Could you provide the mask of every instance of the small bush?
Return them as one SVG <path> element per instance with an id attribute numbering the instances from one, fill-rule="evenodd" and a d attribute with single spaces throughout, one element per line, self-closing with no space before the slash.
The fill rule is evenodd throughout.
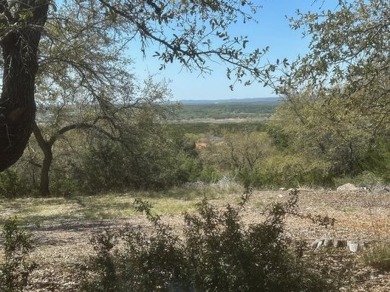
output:
<path id="1" fill-rule="evenodd" d="M 14 198 L 25 195 L 27 191 L 26 185 L 23 181 L 18 175 L 16 171 L 11 170 L 7 170 L 5 171 L 0 173 L 0 197 L 9 198 L 9 199 Z"/>
<path id="2" fill-rule="evenodd" d="M 153 227 L 152 231 L 145 232 L 138 228 L 131 227 L 108 237 L 107 233 L 100 235 L 100 239 L 93 241 L 98 255 L 93 258 L 90 273 L 86 275 L 84 290 L 91 291 L 228 291 L 332 291 L 336 288 L 327 281 L 326 277 L 310 270 L 310 263 L 303 262 L 302 258 L 289 249 L 288 239 L 283 235 L 285 213 L 294 209 L 295 200 L 291 200 L 286 204 L 277 204 L 271 208 L 265 221 L 248 227 L 242 222 L 240 213 L 248 197 L 247 193 L 238 207 L 228 205 L 224 210 L 217 209 L 204 200 L 199 204 L 197 214 L 186 214 L 183 235 L 177 235 L 170 226 L 163 223 L 158 215 L 153 214 L 151 207 L 146 201 L 136 201 L 136 208 L 146 214 Z M 114 247 L 116 241 L 122 243 Z"/>
<path id="3" fill-rule="evenodd" d="M 36 266 L 34 262 L 29 261 L 28 257 L 32 250 L 32 244 L 30 235 L 18 226 L 16 219 L 8 219 L 5 223 L 3 227 L 2 237 L 4 238 L 4 261 L 0 266 L 0 291 L 14 292 L 15 291 L 23 291 L 23 288 L 27 286 L 29 275 Z"/>
<path id="4" fill-rule="evenodd" d="M 364 253 L 362 258 L 365 264 L 373 267 L 379 270 L 384 271 L 390 271 L 390 244 L 388 243 L 380 243 L 375 245 L 366 251 Z"/>
<path id="5" fill-rule="evenodd" d="M 342 185 L 347 183 L 351 183 L 357 186 L 362 187 L 366 187 L 370 189 L 373 189 L 384 184 L 384 180 L 382 178 L 372 172 L 364 171 L 363 172 L 357 175 L 352 177 L 348 176 L 346 177 L 336 178 L 335 181 L 336 185 Z"/>
<path id="6" fill-rule="evenodd" d="M 199 176 L 199 180 L 206 183 L 213 183 L 217 181 L 222 177 L 214 167 L 209 165 L 204 165 L 202 170 Z"/>
<path id="7" fill-rule="evenodd" d="M 280 154 L 269 157 L 257 171 L 257 183 L 264 187 L 297 187 L 301 185 L 312 186 L 333 186 L 333 181 L 332 175 L 330 172 L 328 163 L 319 159 L 312 159 L 298 155 Z"/>
<path id="8" fill-rule="evenodd" d="M 166 189 L 173 186 L 181 185 L 190 181 L 196 180 L 201 171 L 201 165 L 194 159 L 176 147 L 177 145 L 167 143 L 162 146 L 158 147 L 151 142 L 134 146 L 134 150 L 112 141 L 100 141 L 87 149 L 86 153 L 82 156 L 81 167 L 74 170 L 74 178 L 82 192 L 92 194 L 107 191 L 124 191 L 130 189 Z"/>

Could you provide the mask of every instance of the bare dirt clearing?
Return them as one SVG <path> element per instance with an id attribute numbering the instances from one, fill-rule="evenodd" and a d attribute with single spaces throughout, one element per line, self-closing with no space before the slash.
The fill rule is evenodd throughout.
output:
<path id="1" fill-rule="evenodd" d="M 32 233 L 36 248 L 32 256 L 39 266 L 33 273 L 29 291 L 77 291 L 80 278 L 79 267 L 94 253 L 90 240 L 93 235 L 105 229 L 121 228 L 128 224 L 148 228 L 149 224 L 143 215 L 131 213 L 130 209 L 134 197 L 130 195 L 107 195 L 107 197 L 96 197 L 95 201 L 107 201 L 106 213 L 103 212 L 104 204 L 98 209 L 86 206 L 86 201 L 55 199 L 29 199 L 5 202 L 1 202 L 2 220 L 11 215 L 18 215 Z M 309 243 L 318 238 L 334 238 L 346 240 L 359 240 L 371 243 L 378 241 L 390 241 L 390 193 L 348 192 L 301 190 L 299 197 L 299 213 L 327 216 L 336 220 L 334 226 L 327 227 L 315 225 L 309 220 L 288 216 L 286 222 L 286 233 L 294 239 L 303 240 Z M 354 253 L 342 249 L 340 256 L 352 257 L 356 262 L 353 267 L 354 276 L 349 287 L 345 287 L 344 291 L 390 291 L 390 274 L 382 273 L 363 266 L 359 260 L 360 252 Z M 242 220 L 248 224 L 262 222 L 264 209 L 273 203 L 287 200 L 289 195 L 287 191 L 255 191 L 244 212 Z M 180 213 L 185 210 L 194 210 L 195 203 L 201 200 L 201 196 L 188 199 L 170 198 L 171 202 L 156 203 L 156 209 L 169 224 L 180 229 L 183 222 Z M 219 194 L 209 201 L 221 207 L 228 203 L 234 204 L 239 201 L 240 193 L 223 195 Z M 331 256 L 325 264 L 343 265 L 342 260 L 336 261 Z M 163 207 L 170 204 L 170 208 Z"/>

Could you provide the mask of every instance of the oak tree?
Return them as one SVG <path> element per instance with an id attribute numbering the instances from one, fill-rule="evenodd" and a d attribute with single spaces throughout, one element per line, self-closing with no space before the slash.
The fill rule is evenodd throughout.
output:
<path id="1" fill-rule="evenodd" d="M 329 172 L 335 175 L 354 175 L 364 170 L 363 160 L 373 153 L 378 153 L 380 144 L 390 138 L 390 2 L 381 0 L 360 0 L 348 1 L 340 0 L 334 10 L 326 10 L 319 12 L 305 12 L 297 11 L 298 16 L 291 19 L 292 29 L 300 29 L 310 41 L 308 53 L 298 58 L 290 65 L 279 79 L 277 90 L 286 97 L 286 102 L 275 118 L 275 122 L 281 124 L 282 131 L 291 137 L 290 146 L 300 153 L 304 152 L 309 156 L 323 159 L 330 164 Z"/>
<path id="2" fill-rule="evenodd" d="M 81 25 L 100 25 L 102 30 L 107 31 L 112 35 L 127 49 L 142 50 L 146 55 L 148 45 L 155 44 L 160 48 L 154 55 L 161 60 L 161 69 L 168 63 L 178 60 L 186 69 L 208 72 L 212 69 L 208 65 L 210 60 L 219 60 L 227 65 L 227 75 L 233 82 L 242 81 L 248 84 L 262 75 L 259 60 L 265 51 L 258 49 L 246 54 L 248 39 L 243 36 L 232 36 L 227 33 L 228 28 L 238 21 L 250 21 L 257 7 L 247 0 L 207 1 L 189 0 L 185 1 L 151 0 L 143 1 L 115 0 L 95 0 L 83 1 L 75 0 L 57 3 L 59 8 L 63 5 L 71 5 L 77 8 L 75 13 L 62 20 L 64 24 L 71 19 L 77 19 Z M 38 69 L 39 43 L 42 36 L 56 42 L 56 38 L 51 39 L 46 29 L 47 20 L 56 17 L 55 2 L 48 0 L 2 0 L 0 4 L 0 44 L 3 56 L 3 88 L 0 100 L 0 171 L 5 170 L 19 159 L 31 134 L 36 110 L 34 95 L 35 80 Z M 86 59 L 93 68 L 93 61 Z M 68 44 L 63 43 L 64 50 Z"/>
<path id="3" fill-rule="evenodd" d="M 371 122 L 371 130 L 376 134 L 388 132 L 390 128 L 390 27 L 390 2 L 382 0 L 358 0 L 350 1 L 340 0 L 335 10 L 329 10 L 318 12 L 298 12 L 298 18 L 291 18 L 291 25 L 293 29 L 302 29 L 304 35 L 310 39 L 309 52 L 295 61 L 289 68 L 288 73 L 280 78 L 281 83 L 277 90 L 285 94 L 287 98 L 293 97 L 295 93 L 310 90 L 320 99 L 327 100 L 332 103 L 338 103 L 338 107 L 346 110 L 357 111 Z"/>
<path id="4" fill-rule="evenodd" d="M 38 70 L 38 64 L 37 60 L 39 43 L 48 14 L 49 2 L 45 0 L 25 0 L 21 1 L 0 1 L 0 46 L 2 51 L 3 73 L 2 85 L 3 87 L 0 98 L 0 170 L 4 170 L 17 161 L 22 154 L 28 141 L 32 130 L 32 125 L 35 119 L 35 112 L 36 108 L 34 98 L 35 77 Z"/>

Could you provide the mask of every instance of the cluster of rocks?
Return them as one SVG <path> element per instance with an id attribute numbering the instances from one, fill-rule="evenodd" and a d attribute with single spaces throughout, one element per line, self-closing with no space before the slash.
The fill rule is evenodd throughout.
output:
<path id="1" fill-rule="evenodd" d="M 318 239 L 312 242 L 311 247 L 314 249 L 327 248 L 331 247 L 336 248 L 345 248 L 354 253 L 366 248 L 367 247 L 367 243 L 366 241 L 358 240 L 346 240 L 327 238 L 321 238 L 323 239 Z"/>
<path id="2" fill-rule="evenodd" d="M 353 192 L 360 191 L 368 191 L 368 188 L 366 187 L 358 187 L 351 183 L 346 183 L 346 184 L 339 186 L 337 189 L 338 192 L 350 192 L 355 191 Z"/>
<path id="3" fill-rule="evenodd" d="M 380 184 L 368 187 L 364 186 L 360 187 L 361 186 L 355 186 L 355 185 L 351 183 L 347 183 L 337 187 L 336 191 L 339 192 L 361 192 L 382 193 L 390 193 L 390 186 L 380 185 Z M 301 188 L 290 188 L 288 189 L 283 187 L 278 190 L 280 191 L 286 191 L 290 192 L 296 190 L 300 192 L 308 191 L 312 191 L 311 189 Z"/>
<path id="4" fill-rule="evenodd" d="M 379 185 L 379 184 L 374 186 L 368 187 L 358 187 L 351 183 L 346 183 L 346 184 L 339 186 L 337 189 L 338 192 L 363 192 L 382 193 L 386 193 L 390 192 L 390 186 Z"/>

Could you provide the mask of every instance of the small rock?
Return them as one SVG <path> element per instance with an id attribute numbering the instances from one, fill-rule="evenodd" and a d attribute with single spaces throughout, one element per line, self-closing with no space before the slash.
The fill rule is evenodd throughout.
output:
<path id="1" fill-rule="evenodd" d="M 316 249 L 318 249 L 322 247 L 324 243 L 324 241 L 322 238 L 320 241 L 319 239 Z"/>
<path id="2" fill-rule="evenodd" d="M 353 184 L 349 183 L 342 185 L 337 188 L 338 193 L 339 192 L 344 191 L 357 191 L 361 189 L 357 187 Z"/>
<path id="3" fill-rule="evenodd" d="M 349 240 L 351 241 L 347 241 L 347 246 L 350 251 L 355 253 L 356 252 L 363 249 L 366 245 L 365 242 L 360 241 L 356 240 Z"/>
<path id="4" fill-rule="evenodd" d="M 356 252 L 358 251 L 359 247 L 359 245 L 357 241 L 347 241 L 347 246 L 350 251 L 355 253 Z"/>
<path id="5" fill-rule="evenodd" d="M 310 246 L 311 246 L 312 249 L 315 249 L 317 247 L 319 240 L 317 239 L 313 241 Z"/>
<path id="6" fill-rule="evenodd" d="M 324 240 L 322 239 L 316 239 L 311 245 L 312 249 L 317 249 L 323 246 L 323 244 Z"/>
<path id="7" fill-rule="evenodd" d="M 312 249 L 318 249 L 322 247 L 329 247 L 333 246 L 334 242 L 333 239 L 325 238 L 327 239 L 321 238 L 323 239 L 318 239 L 314 241 L 313 241 L 311 245 Z"/>

